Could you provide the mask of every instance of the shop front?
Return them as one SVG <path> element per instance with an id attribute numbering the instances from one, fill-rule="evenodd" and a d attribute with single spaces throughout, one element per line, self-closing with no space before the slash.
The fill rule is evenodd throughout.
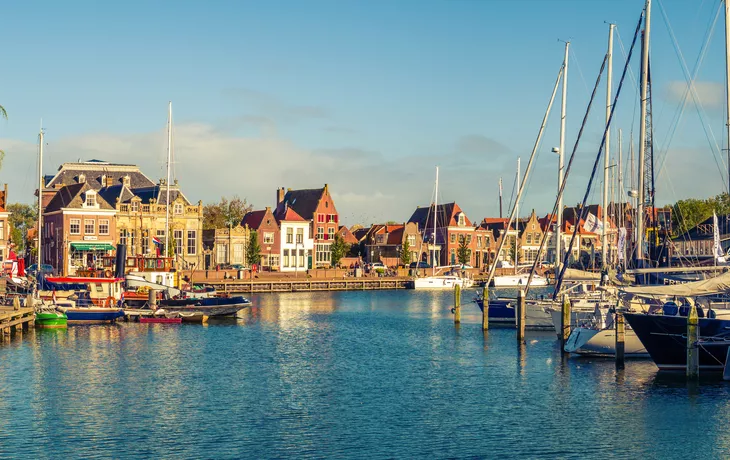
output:
<path id="1" fill-rule="evenodd" d="M 69 276 L 112 276 L 108 273 L 104 273 L 110 269 L 104 266 L 103 256 L 110 255 L 116 248 L 109 242 L 71 242 L 69 250 L 69 265 L 68 270 Z"/>

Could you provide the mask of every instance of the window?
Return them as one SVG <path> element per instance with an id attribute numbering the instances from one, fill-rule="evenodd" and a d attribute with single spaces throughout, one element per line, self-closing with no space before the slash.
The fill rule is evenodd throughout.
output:
<path id="1" fill-rule="evenodd" d="M 472 235 L 468 235 L 467 234 L 466 239 L 467 244 L 471 244 L 472 239 Z"/>
<path id="2" fill-rule="evenodd" d="M 149 243 L 150 238 L 149 237 L 149 230 L 144 229 L 146 230 L 142 230 L 141 241 L 142 250 L 142 254 L 146 254 L 150 252 Z"/>
<path id="3" fill-rule="evenodd" d="M 325 215 L 323 214 L 318 214 L 317 217 L 317 222 L 320 223 L 324 223 L 325 221 Z"/>
<path id="4" fill-rule="evenodd" d="M 329 265 L 331 261 L 331 253 L 329 244 L 317 244 L 315 248 L 316 252 L 315 254 L 317 265 Z"/>
<path id="5" fill-rule="evenodd" d="M 274 233 L 272 232 L 264 232 L 264 244 L 273 244 L 274 242 Z"/>
<path id="6" fill-rule="evenodd" d="M 477 236 L 477 245 L 476 243 L 477 248 L 481 248 L 482 242 L 482 236 Z"/>
<path id="7" fill-rule="evenodd" d="M 194 230 L 187 230 L 187 255 L 197 255 L 197 232 Z"/>
<path id="8" fill-rule="evenodd" d="M 330 227 L 328 230 L 328 239 L 330 240 L 334 240 L 335 230 L 334 228 Z"/>
<path id="9" fill-rule="evenodd" d="M 328 217 L 328 223 L 336 223 L 337 221 L 337 215 L 333 214 L 329 214 Z"/>
<path id="10" fill-rule="evenodd" d="M 289 251 L 288 249 L 284 249 L 283 252 L 283 257 L 282 266 L 285 267 L 289 267 Z"/>
<path id="11" fill-rule="evenodd" d="M 96 203 L 95 192 L 94 192 L 90 190 L 86 192 L 86 196 L 85 205 L 88 207 L 95 207 Z"/>
<path id="12" fill-rule="evenodd" d="M 299 252 L 299 267 L 304 267 L 305 265 L 305 258 L 304 249 L 300 249 Z"/>
<path id="13" fill-rule="evenodd" d="M 138 212 L 139 210 L 139 202 L 135 200 L 131 202 L 131 211 L 134 212 Z"/>
<path id="14" fill-rule="evenodd" d="M 127 243 L 127 239 L 128 231 L 125 229 L 121 229 L 119 232 L 119 244 L 126 245 Z"/>
<path id="15" fill-rule="evenodd" d="M 179 215 L 183 214 L 183 204 L 181 203 L 175 203 L 173 207 L 173 212 L 175 215 Z"/>
<path id="16" fill-rule="evenodd" d="M 287 228 L 286 239 L 286 243 L 288 244 L 292 244 L 293 242 L 293 230 L 295 230 L 291 227 L 289 227 Z M 285 261 L 284 266 L 287 266 Z"/>
<path id="17" fill-rule="evenodd" d="M 70 234 L 75 235 L 79 235 L 80 233 L 80 219 L 70 219 Z"/>
<path id="18" fill-rule="evenodd" d="M 296 243 L 302 244 L 303 242 L 303 238 L 304 230 L 303 228 L 299 228 L 297 229 L 296 238 Z"/>
<path id="19" fill-rule="evenodd" d="M 136 248 L 136 230 L 133 230 L 129 232 L 129 249 L 130 253 L 134 253 L 134 252 Z"/>
<path id="20" fill-rule="evenodd" d="M 107 219 L 101 219 L 99 222 L 99 234 L 102 235 L 109 235 L 109 220 Z"/>
<path id="21" fill-rule="evenodd" d="M 228 245 L 224 243 L 220 244 L 216 244 L 216 263 L 220 264 L 224 264 L 228 263 L 227 254 L 228 256 Z"/>
<path id="22" fill-rule="evenodd" d="M 463 213 L 460 213 L 458 217 L 458 226 L 463 227 L 465 224 L 465 217 Z"/>
<path id="23" fill-rule="evenodd" d="M 526 244 L 532 244 L 532 233 L 527 233 L 526 238 Z"/>
<path id="24" fill-rule="evenodd" d="M 324 238 L 324 230 L 322 227 L 318 227 L 317 230 L 317 239 L 319 240 L 323 240 Z"/>
<path id="25" fill-rule="evenodd" d="M 456 234 L 451 234 L 450 238 L 451 242 L 451 243 L 455 243 L 456 241 Z"/>
<path id="26" fill-rule="evenodd" d="M 87 234 L 94 234 L 95 232 L 95 221 L 92 219 L 85 219 L 84 224 L 84 233 Z"/>
<path id="27" fill-rule="evenodd" d="M 239 243 L 240 244 L 233 244 L 233 252 L 232 259 L 233 257 L 232 263 L 243 263 L 243 259 L 244 245 Z"/>
<path id="28" fill-rule="evenodd" d="M 5 239 L 4 236 L 4 221 L 0 221 L 0 241 L 2 241 Z M 53 233 L 53 230 L 51 230 L 51 233 Z M 0 258 L 1 260 L 1 256 Z"/>
<path id="29" fill-rule="evenodd" d="M 407 238 L 408 245 L 413 248 L 416 244 L 416 236 L 414 235 L 408 235 Z"/>
<path id="30" fill-rule="evenodd" d="M 182 255 L 183 249 L 183 231 L 181 230 L 174 230 L 173 234 L 174 242 L 174 247 L 175 255 Z"/>

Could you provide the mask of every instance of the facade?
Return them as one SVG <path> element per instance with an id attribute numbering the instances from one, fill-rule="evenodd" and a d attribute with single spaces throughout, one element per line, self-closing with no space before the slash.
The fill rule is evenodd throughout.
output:
<path id="1" fill-rule="evenodd" d="M 65 187 L 82 184 L 88 190 L 94 190 L 99 198 L 115 210 L 115 240 L 127 246 L 127 255 L 157 256 L 159 252 L 164 253 L 167 226 L 170 232 L 168 243 L 170 254 L 174 255 L 177 268 L 184 269 L 203 266 L 202 236 L 203 210 L 202 202 L 193 205 L 182 192 L 176 179 L 169 187 L 163 178 L 157 184 L 143 174 L 138 166 L 91 160 L 86 162 L 62 164 L 54 176 L 48 177 L 41 196 L 44 210 Z M 167 218 L 167 205 L 168 187 L 170 200 L 169 207 L 169 222 Z"/>
<path id="2" fill-rule="evenodd" d="M 293 208 L 285 207 L 275 216 L 279 226 L 281 272 L 292 272 L 305 271 L 312 268 L 312 258 L 314 243 L 309 232 L 310 227 L 309 223 L 292 209 Z"/>
<path id="3" fill-rule="evenodd" d="M 63 276 L 73 276 L 85 271 L 104 270 L 102 256 L 111 255 L 115 249 L 116 239 L 116 225 L 115 221 L 116 209 L 103 199 L 89 184 L 84 182 L 61 187 L 46 206 L 43 215 L 41 263 L 53 265 Z"/>
<path id="4" fill-rule="evenodd" d="M 11 230 L 9 222 L 9 218 L 10 214 L 7 210 L 8 202 L 8 187 L 5 183 L 4 189 L 0 191 L 0 264 L 9 258 L 12 242 L 10 240 L 11 234 Z"/>
<path id="5" fill-rule="evenodd" d="M 483 232 L 484 246 L 487 250 L 483 252 L 482 259 L 484 261 L 484 252 L 488 252 L 488 258 L 487 263 L 490 264 L 494 261 L 501 262 L 508 262 L 514 265 L 514 259 L 512 247 L 516 244 L 518 234 L 513 225 L 507 228 L 509 219 L 505 218 L 484 218 L 478 227 Z M 496 254 L 502 239 L 506 237 L 507 239 L 499 255 Z"/>
<path id="6" fill-rule="evenodd" d="M 326 183 L 322 189 L 307 189 L 297 190 L 278 188 L 276 195 L 276 212 L 281 212 L 286 208 L 290 208 L 309 223 L 314 246 L 313 251 L 313 267 L 328 267 L 331 263 L 331 251 L 330 247 L 339 228 L 339 215 Z"/>
<path id="7" fill-rule="evenodd" d="M 247 251 L 250 235 L 250 229 L 240 225 L 233 227 L 207 230 L 203 230 L 203 266 L 207 270 L 222 266 L 238 264 L 248 267 L 247 255 Z"/>
<path id="8" fill-rule="evenodd" d="M 364 252 L 364 260 L 369 263 L 380 262 L 387 266 L 396 266 L 401 265 L 403 249 L 407 246 L 411 262 L 427 261 L 429 257 L 428 249 L 424 247 L 423 240 L 417 224 L 413 222 L 401 224 L 380 224 L 371 226 L 365 237 Z"/>
<path id="9" fill-rule="evenodd" d="M 241 226 L 251 231 L 256 231 L 258 240 L 261 250 L 261 266 L 271 271 L 276 271 L 280 269 L 280 232 L 278 224 L 274 215 L 270 207 L 266 207 L 264 210 L 252 211 L 246 214 L 242 219 Z"/>
<path id="10" fill-rule="evenodd" d="M 482 236 L 482 245 L 484 241 L 485 232 L 478 232 L 466 215 L 457 204 L 452 202 L 438 205 L 434 211 L 434 205 L 424 208 L 417 208 L 408 222 L 417 224 L 419 228 L 423 229 L 424 240 L 428 245 L 432 245 L 434 222 L 434 215 L 436 224 L 436 239 L 435 243 L 437 251 L 436 261 L 438 265 L 459 265 L 458 251 L 462 241 L 466 242 L 468 251 L 467 264 L 476 266 L 477 236 Z M 480 257 L 483 257 L 484 248 L 480 247 Z"/>
<path id="11" fill-rule="evenodd" d="M 681 259 L 686 259 L 704 261 L 713 261 L 715 256 L 713 252 L 714 240 L 714 222 L 713 217 L 710 217 L 694 227 L 687 232 L 671 240 L 674 248 L 674 257 Z M 723 254 L 726 254 L 730 248 L 730 215 L 720 215 L 718 218 L 718 230 Z"/>

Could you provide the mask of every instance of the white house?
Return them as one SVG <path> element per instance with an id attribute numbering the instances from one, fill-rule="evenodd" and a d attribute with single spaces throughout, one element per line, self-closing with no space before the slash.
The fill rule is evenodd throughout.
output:
<path id="1" fill-rule="evenodd" d="M 292 208 L 287 206 L 275 215 L 280 227 L 280 236 L 281 240 L 280 249 L 280 270 L 283 272 L 303 272 L 312 267 L 312 253 L 314 246 L 314 242 L 310 234 L 310 223 L 295 212 Z"/>

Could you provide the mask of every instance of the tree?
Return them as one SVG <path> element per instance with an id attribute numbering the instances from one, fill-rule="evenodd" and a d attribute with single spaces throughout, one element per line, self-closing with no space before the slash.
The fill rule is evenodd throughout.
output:
<path id="1" fill-rule="evenodd" d="M 249 265 L 259 264 L 261 260 L 261 248 L 259 244 L 257 232 L 255 231 L 250 231 L 249 244 L 247 245 L 246 252 L 247 260 Z"/>
<path id="2" fill-rule="evenodd" d="M 0 105 L 0 117 L 5 119 L 7 120 L 8 118 L 7 113 L 4 107 Z M 5 156 L 5 154 L 4 150 L 0 150 L 0 166 Z"/>
<path id="3" fill-rule="evenodd" d="M 10 239 L 15 246 L 17 252 L 22 253 L 25 249 L 25 239 L 28 229 L 33 228 L 37 222 L 37 203 L 31 205 L 20 203 L 9 204 L 7 209 L 10 214 L 9 221 L 11 228 Z"/>
<path id="4" fill-rule="evenodd" d="M 466 236 L 461 235 L 459 239 L 459 246 L 457 250 L 457 257 L 460 264 L 466 264 L 470 262 L 470 251 L 467 240 Z"/>
<path id="5" fill-rule="evenodd" d="M 242 199 L 235 194 L 230 200 L 224 197 L 217 203 L 205 204 L 203 210 L 203 229 L 210 229 L 233 227 L 239 225 L 245 214 L 254 208 L 247 203 L 246 198 Z"/>
<path id="6" fill-rule="evenodd" d="M 349 249 L 349 244 L 345 243 L 344 240 L 340 234 L 335 234 L 334 241 L 330 246 L 331 256 L 331 262 L 333 266 L 337 267 L 342 259 Z"/>
<path id="7" fill-rule="evenodd" d="M 407 238 L 406 238 L 402 245 L 401 250 L 401 255 L 400 259 L 402 264 L 407 267 L 411 262 L 411 258 L 410 245 Z"/>

